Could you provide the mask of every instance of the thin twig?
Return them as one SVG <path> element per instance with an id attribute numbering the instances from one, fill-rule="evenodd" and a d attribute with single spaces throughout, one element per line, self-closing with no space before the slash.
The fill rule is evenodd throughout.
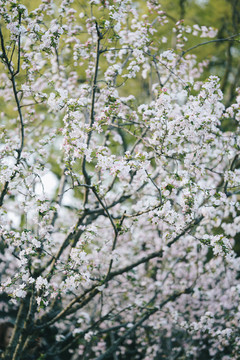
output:
<path id="1" fill-rule="evenodd" d="M 163 250 L 161 249 L 150 254 L 129 265 L 110 273 L 107 279 L 106 278 L 103 282 L 92 285 L 92 287 L 88 289 L 82 294 L 73 299 L 70 303 L 55 316 L 50 320 L 43 324 L 36 326 L 36 330 L 37 329 L 45 328 L 51 325 L 65 316 L 76 312 L 77 310 L 82 308 L 90 302 L 100 291 L 98 288 L 101 285 L 105 285 L 111 280 L 117 276 L 124 274 L 138 266 L 147 262 L 152 259 L 163 256 Z M 201 222 L 204 217 L 200 216 L 191 223 L 178 235 L 165 246 L 170 247 L 189 231 L 191 230 Z M 77 303 L 80 303 L 76 307 L 72 307 Z"/>
<path id="2" fill-rule="evenodd" d="M 101 52 L 100 51 L 100 43 L 103 38 L 103 37 L 99 29 L 97 22 L 95 23 L 98 37 L 97 41 L 96 50 L 95 68 L 94 75 L 92 85 L 91 103 L 90 116 L 90 130 L 87 137 L 87 147 L 88 149 L 91 140 L 92 132 L 92 127 L 94 123 L 94 115 L 95 101 L 97 86 L 97 81 L 99 65 L 99 60 Z M 90 185 L 91 181 L 89 176 L 86 170 L 86 155 L 84 155 L 82 163 L 82 170 L 85 181 L 87 185 Z M 85 189 L 84 200 L 84 207 L 85 207 L 88 201 L 89 189 L 87 188 Z"/>
<path id="3" fill-rule="evenodd" d="M 107 351 L 99 356 L 96 360 L 103 360 L 107 358 L 113 353 L 117 350 L 117 349 L 128 336 L 139 327 L 152 315 L 163 308 L 168 302 L 176 300 L 179 297 L 184 294 L 188 294 L 192 292 L 192 287 L 190 287 L 180 292 L 175 293 L 170 296 L 159 305 L 150 310 L 146 311 L 142 318 L 138 321 L 128 330 L 120 337 L 114 343 Z"/>

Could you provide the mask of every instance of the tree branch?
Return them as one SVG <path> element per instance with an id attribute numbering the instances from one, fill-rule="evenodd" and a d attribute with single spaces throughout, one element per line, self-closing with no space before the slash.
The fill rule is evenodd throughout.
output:
<path id="1" fill-rule="evenodd" d="M 188 287 L 190 288 L 187 288 L 183 291 L 175 293 L 174 294 L 170 296 L 157 307 L 154 308 L 148 311 L 146 311 L 142 318 L 138 321 L 127 331 L 120 338 L 114 342 L 112 346 L 104 353 L 97 358 L 96 360 L 103 360 L 112 355 L 128 336 L 139 327 L 152 315 L 163 308 L 168 302 L 176 300 L 179 297 L 184 294 L 188 294 L 192 292 L 192 287 Z"/>

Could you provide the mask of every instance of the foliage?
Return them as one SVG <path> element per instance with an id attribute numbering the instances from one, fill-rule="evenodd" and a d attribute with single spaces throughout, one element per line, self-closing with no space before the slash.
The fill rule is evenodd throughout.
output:
<path id="1" fill-rule="evenodd" d="M 228 82 L 232 67 L 226 77 L 226 87 L 214 73 L 204 79 L 209 62 L 196 56 L 194 52 L 213 44 L 231 43 L 231 49 L 237 49 L 239 35 L 235 31 L 220 39 L 214 26 L 173 20 L 156 0 L 147 1 L 142 8 L 141 2 L 128 0 L 55 1 L 43 0 L 34 8 L 20 0 L 0 0 L 1 27 L 0 34 L 2 70 L 0 95 L 3 103 L 1 118 L 0 172 L 1 298 L 6 313 L 5 320 L 12 320 L 14 328 L 9 345 L 2 349 L 2 358 L 6 360 L 31 359 L 132 359 L 238 359 L 240 348 L 239 322 L 240 318 L 239 300 L 240 294 L 239 278 L 240 264 L 234 239 L 239 230 L 239 149 L 240 93 Z M 223 91 L 232 94 L 223 100 Z M 228 125 L 228 131 L 224 131 L 224 120 Z"/>

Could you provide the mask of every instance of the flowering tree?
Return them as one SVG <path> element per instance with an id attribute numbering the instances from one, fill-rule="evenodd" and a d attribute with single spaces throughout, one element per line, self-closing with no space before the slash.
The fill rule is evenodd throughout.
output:
<path id="1" fill-rule="evenodd" d="M 136 0 L 91 0 L 87 2 L 42 0 L 40 5 L 33 9 L 25 7 L 22 0 L 0 0 L 1 26 L 0 34 L 1 52 L 1 162 L 0 183 L 1 285 L 2 317 L 12 321 L 14 328 L 10 339 L 1 353 L 4 360 L 30 359 L 124 359 L 238 359 L 240 348 L 240 311 L 239 258 L 234 251 L 234 238 L 239 228 L 239 149 L 240 94 L 229 108 L 225 108 L 218 78 L 214 75 L 203 81 L 201 77 L 207 62 L 198 62 L 193 50 L 202 45 L 216 42 L 216 29 L 198 25 L 191 27 L 180 21 L 173 25 L 171 33 L 165 33 L 168 18 L 156 0 L 148 1 L 144 13 Z M 220 125 L 223 118 L 234 124 L 234 132 L 223 132 Z M 222 41 L 239 42 L 235 34 Z M 188 39 L 195 40 L 195 46 L 188 47 Z M 175 45 L 169 49 L 168 35 Z"/>

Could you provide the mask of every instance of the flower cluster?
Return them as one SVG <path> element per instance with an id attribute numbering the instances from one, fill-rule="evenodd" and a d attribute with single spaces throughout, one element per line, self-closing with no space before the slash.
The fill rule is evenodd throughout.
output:
<path id="1" fill-rule="evenodd" d="M 92 0 L 80 7 L 72 0 L 63 0 L 59 6 L 52 0 L 42 0 L 39 5 L 24 6 L 21 0 L 0 1 L 1 24 L 6 25 L 4 31 L 0 31 L 1 59 L 4 71 L 1 75 L 0 101 L 2 106 L 0 134 L 0 274 L 0 301 L 6 302 L 9 316 L 15 325 L 15 335 L 5 353 L 6 359 L 20 358 L 30 351 L 43 351 L 46 358 L 57 355 L 74 360 L 80 356 L 85 359 L 130 358 L 148 360 L 164 358 L 209 359 L 238 359 L 240 348 L 239 228 L 240 220 L 239 189 L 240 123 L 240 97 L 238 88 L 236 99 L 226 108 L 220 78 L 214 74 L 203 80 L 206 61 L 199 62 L 188 43 L 188 38 L 197 42 L 197 37 L 213 39 L 216 35 L 215 29 L 196 24 L 191 26 L 177 20 L 172 26 L 157 0 L 146 1 L 143 11 L 135 0 Z M 53 331 L 46 341 L 46 349 L 31 349 L 32 338 L 38 331 Z M 225 132 L 223 121 L 230 125 Z"/>

